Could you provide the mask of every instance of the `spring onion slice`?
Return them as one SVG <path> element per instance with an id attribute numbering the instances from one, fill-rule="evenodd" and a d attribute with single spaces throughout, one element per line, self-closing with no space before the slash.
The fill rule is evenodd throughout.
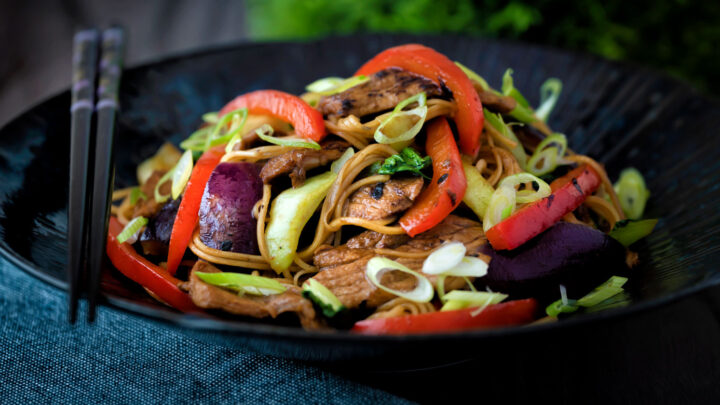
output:
<path id="1" fill-rule="evenodd" d="M 349 146 L 341 156 L 340 158 L 335 161 L 331 164 L 331 171 L 336 174 L 339 174 L 345 164 L 349 159 L 353 157 L 355 153 L 353 148 Z"/>
<path id="2" fill-rule="evenodd" d="M 502 85 L 501 89 L 503 94 L 507 96 L 511 96 L 513 98 L 517 101 L 519 105 L 526 108 L 530 108 L 529 104 L 525 97 L 514 87 L 514 83 L 512 75 L 514 69 L 508 68 L 505 72 L 502 79 Z"/>
<path id="3" fill-rule="evenodd" d="M 205 146 L 208 134 L 212 131 L 213 127 L 211 126 L 207 126 L 199 129 L 192 133 L 188 138 L 184 140 L 180 143 L 180 147 L 185 150 L 199 151 L 203 151 Z"/>
<path id="4" fill-rule="evenodd" d="M 591 307 L 596 305 L 624 291 L 623 287 L 628 280 L 627 278 L 618 276 L 612 276 L 609 280 L 596 288 L 594 290 L 578 300 L 576 304 L 579 306 L 587 307 Z"/>
<path id="5" fill-rule="evenodd" d="M 247 119 L 248 112 L 248 108 L 242 108 L 230 112 L 224 115 L 217 123 L 212 131 L 206 139 L 205 150 L 215 146 L 227 143 L 237 134 L 241 131 Z M 221 135 L 228 126 L 229 125 L 228 131 Z"/>
<path id="6" fill-rule="evenodd" d="M 648 219 L 646 220 L 625 220 L 619 221 L 608 235 L 620 242 L 623 245 L 627 247 L 650 234 L 653 230 L 659 219 Z"/>
<path id="7" fill-rule="evenodd" d="M 408 98 L 397 104 L 390 116 L 382 122 L 375 132 L 374 137 L 376 142 L 384 144 L 395 144 L 399 142 L 413 139 L 420 131 L 426 118 L 428 109 L 426 103 L 427 97 L 425 91 Z M 403 111 L 404 108 L 417 101 L 418 106 L 412 110 Z M 412 121 L 413 117 L 417 117 L 416 121 Z"/>
<path id="8" fill-rule="evenodd" d="M 133 187 L 130 193 L 130 203 L 131 205 L 135 205 L 140 199 L 147 200 L 147 195 L 138 187 Z"/>
<path id="9" fill-rule="evenodd" d="M 171 193 L 173 199 L 177 199 L 183 191 L 191 175 L 193 167 L 193 156 L 191 150 L 186 150 L 172 171 L 171 181 L 172 181 Z"/>
<path id="10" fill-rule="evenodd" d="M 118 243 L 122 243 L 127 242 L 131 244 L 136 241 L 142 228 L 148 223 L 148 219 L 144 217 L 140 216 L 131 220 L 123 229 L 118 235 L 116 239 Z"/>
<path id="11" fill-rule="evenodd" d="M 484 90 L 489 90 L 490 88 L 486 80 L 479 75 L 475 72 L 470 69 L 459 62 L 455 61 L 454 63 L 473 81 L 479 83 Z"/>
<path id="12" fill-rule="evenodd" d="M 362 75 L 355 76 L 345 79 L 337 77 L 330 77 L 317 80 L 306 86 L 306 90 L 309 92 L 325 96 L 342 92 L 369 80 L 368 76 Z"/>
<path id="13" fill-rule="evenodd" d="M 218 122 L 219 118 L 218 113 L 216 112 L 209 112 L 202 115 L 202 120 L 206 123 L 212 124 L 216 124 Z"/>
<path id="14" fill-rule="evenodd" d="M 266 142 L 282 146 L 306 148 L 321 150 L 321 146 L 317 143 L 311 140 L 301 138 L 289 137 L 283 137 L 277 138 L 272 136 L 274 129 L 268 124 L 262 124 L 264 125 L 255 131 L 259 138 Z"/>
<path id="15" fill-rule="evenodd" d="M 562 90 L 562 81 L 556 78 L 549 78 L 541 85 L 540 90 L 541 97 L 540 104 L 535 111 L 536 117 L 545 123 L 555 106 Z"/>
<path id="16" fill-rule="evenodd" d="M 519 174 L 512 175 L 505 178 L 499 183 L 499 188 L 508 187 L 514 190 L 517 185 L 533 182 L 538 186 L 538 190 L 528 189 L 520 190 L 516 192 L 516 203 L 530 203 L 549 196 L 552 192 L 550 186 L 543 180 L 529 173 L 517 173 Z"/>
<path id="17" fill-rule="evenodd" d="M 338 313 L 345 309 L 345 308 L 339 299 L 326 287 L 315 279 L 311 278 L 304 283 L 302 290 L 302 295 L 313 301 L 322 309 L 323 313 L 326 317 L 333 317 Z"/>
<path id="18" fill-rule="evenodd" d="M 159 203 L 163 203 L 167 201 L 171 197 L 172 193 L 166 195 L 162 195 L 160 191 L 162 185 L 167 182 L 171 180 L 174 170 L 174 168 L 164 174 L 157 183 L 154 190 L 154 197 L 155 201 Z"/>
<path id="19" fill-rule="evenodd" d="M 512 130 L 504 121 L 500 114 L 495 114 L 484 108 L 483 110 L 485 119 L 499 132 L 504 136 L 517 144 L 511 151 L 513 155 L 518 161 L 521 167 L 525 167 L 527 160 L 527 156 L 522 144 L 518 139 Z"/>
<path id="20" fill-rule="evenodd" d="M 226 272 L 207 273 L 201 272 L 194 272 L 201 280 L 209 284 L 233 290 L 241 295 L 246 293 L 253 295 L 270 295 L 279 294 L 285 292 L 287 288 L 281 283 L 271 278 L 240 273 Z"/>
<path id="21" fill-rule="evenodd" d="M 449 243 L 446 243 L 433 251 L 425 260 L 423 264 L 422 271 L 423 273 L 432 275 L 443 274 L 460 264 L 466 253 L 466 248 L 464 244 L 459 242 L 453 242 Z"/>
<path id="22" fill-rule="evenodd" d="M 495 189 L 492 195 L 484 216 L 483 217 L 483 228 L 486 231 L 509 216 L 514 212 L 516 203 L 516 190 L 512 187 L 504 187 L 500 186 Z"/>
<path id="23" fill-rule="evenodd" d="M 561 295 L 561 299 L 556 301 L 552 303 L 546 307 L 546 312 L 548 316 L 557 317 L 561 313 L 569 313 L 577 311 L 578 307 L 576 303 L 578 301 L 568 299 L 566 289 L 562 284 L 559 287 Z"/>
<path id="24" fill-rule="evenodd" d="M 461 309 L 478 306 L 479 307 L 489 305 L 497 304 L 506 299 L 509 295 L 492 292 L 478 292 L 458 290 L 454 290 L 445 295 L 445 303 L 440 311 L 444 311 Z"/>
<path id="25" fill-rule="evenodd" d="M 488 270 L 488 264 L 484 261 L 476 257 L 470 256 L 464 256 L 459 264 L 444 273 L 446 275 L 461 277 L 466 277 L 470 276 L 475 277 L 482 277 L 486 275 Z"/>
<path id="26" fill-rule="evenodd" d="M 562 159 L 565 154 L 567 149 L 567 138 L 562 134 L 554 134 L 547 137 L 536 147 L 535 151 L 528 161 L 526 167 L 527 171 L 537 176 L 542 176 L 555 170 L 558 165 L 566 162 Z M 542 164 L 539 168 L 538 166 L 542 161 Z"/>
<path id="27" fill-rule="evenodd" d="M 614 187 L 620 201 L 620 204 L 626 216 L 631 219 L 638 219 L 642 217 L 650 192 L 647 188 L 642 174 L 636 168 L 627 168 L 621 172 L 620 178 Z"/>
<path id="28" fill-rule="evenodd" d="M 369 280 L 377 287 L 391 294 L 416 302 L 428 302 L 433 298 L 434 292 L 432 284 L 425 277 L 418 273 L 395 261 L 382 257 L 374 257 L 367 263 L 366 274 Z M 402 291 L 389 288 L 381 284 L 380 280 L 382 275 L 388 270 L 397 270 L 412 275 L 417 279 L 417 283 L 414 289 L 410 291 Z"/>

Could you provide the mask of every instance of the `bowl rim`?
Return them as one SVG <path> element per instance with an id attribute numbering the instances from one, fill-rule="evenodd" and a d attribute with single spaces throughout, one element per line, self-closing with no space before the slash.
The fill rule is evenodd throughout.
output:
<path id="1" fill-rule="evenodd" d="M 370 342 L 397 343 L 438 340 L 490 339 L 499 337 L 520 336 L 560 329 L 575 328 L 589 324 L 624 319 L 639 313 L 660 308 L 709 288 L 720 285 L 720 277 L 709 277 L 699 281 L 694 285 L 658 297 L 640 301 L 627 306 L 570 318 L 555 322 L 453 332 L 427 333 L 396 335 L 375 335 L 354 333 L 347 330 L 317 331 L 287 326 L 222 319 L 208 315 L 184 314 L 168 307 L 141 303 L 118 295 L 102 293 L 102 301 L 109 306 L 135 315 L 184 328 L 202 331 L 240 334 L 252 337 L 263 337 L 283 340 L 289 338 L 305 341 L 320 341 L 335 340 L 339 343 L 361 343 Z M 182 60 L 197 58 L 212 54 L 233 51 L 242 48 L 318 44 L 327 41 L 336 41 L 346 39 L 374 39 L 419 41 L 443 38 L 459 38 L 518 47 L 529 47 L 566 56 L 571 56 L 606 64 L 627 70 L 641 71 L 689 90 L 694 96 L 703 99 L 720 112 L 720 98 L 700 91 L 687 81 L 649 67 L 626 61 L 613 61 L 585 52 L 567 50 L 551 46 L 506 39 L 494 39 L 451 34 L 437 35 L 387 34 L 353 34 L 309 40 L 262 41 L 257 42 L 241 41 L 192 49 L 143 60 L 126 68 L 128 73 L 166 64 L 172 64 Z M 0 241 L 0 255 L 14 265 L 39 280 L 63 291 L 67 291 L 67 283 L 44 272 L 33 263 L 10 248 L 4 241 Z M 21 113 L 2 125 L 1 130 L 24 117 L 41 105 L 68 94 L 69 87 L 32 104 Z"/>

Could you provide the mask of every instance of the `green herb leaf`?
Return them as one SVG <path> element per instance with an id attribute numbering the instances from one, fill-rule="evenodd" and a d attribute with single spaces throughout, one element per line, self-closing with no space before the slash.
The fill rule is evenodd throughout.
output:
<path id="1" fill-rule="evenodd" d="M 424 177 L 430 179 L 421 171 L 433 163 L 429 156 L 423 158 L 413 149 L 408 147 L 405 148 L 398 154 L 393 155 L 389 157 L 381 164 L 371 166 L 371 171 L 380 174 L 392 175 L 403 171 L 407 171 Z"/>

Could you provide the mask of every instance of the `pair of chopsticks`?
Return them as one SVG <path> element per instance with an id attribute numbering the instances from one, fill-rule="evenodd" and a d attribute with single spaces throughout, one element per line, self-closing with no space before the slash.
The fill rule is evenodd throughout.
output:
<path id="1" fill-rule="evenodd" d="M 75 323 L 79 299 L 84 295 L 88 298 L 87 322 L 94 322 L 102 265 L 104 259 L 114 171 L 113 166 L 113 152 L 118 104 L 118 89 L 121 75 L 125 40 L 124 29 L 117 27 L 104 30 L 101 34 L 94 29 L 77 32 L 74 37 L 72 102 L 71 107 L 71 141 L 68 213 L 68 253 L 69 323 Z"/>

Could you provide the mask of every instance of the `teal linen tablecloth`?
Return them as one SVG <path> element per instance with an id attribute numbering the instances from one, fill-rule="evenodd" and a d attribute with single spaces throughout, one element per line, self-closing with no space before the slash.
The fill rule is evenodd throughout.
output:
<path id="1" fill-rule="evenodd" d="M 99 308 L 96 322 L 92 326 L 81 322 L 73 326 L 67 323 L 67 297 L 65 293 L 28 275 L 0 257 L 0 404 L 16 404 L 151 403 L 155 404 L 296 403 L 360 403 L 377 404 L 405 402 L 401 398 L 343 378 L 321 369 L 293 361 L 258 354 L 241 348 L 230 349 L 192 338 L 173 327 L 104 307 Z M 79 313 L 84 316 L 85 307 L 83 302 Z"/>

